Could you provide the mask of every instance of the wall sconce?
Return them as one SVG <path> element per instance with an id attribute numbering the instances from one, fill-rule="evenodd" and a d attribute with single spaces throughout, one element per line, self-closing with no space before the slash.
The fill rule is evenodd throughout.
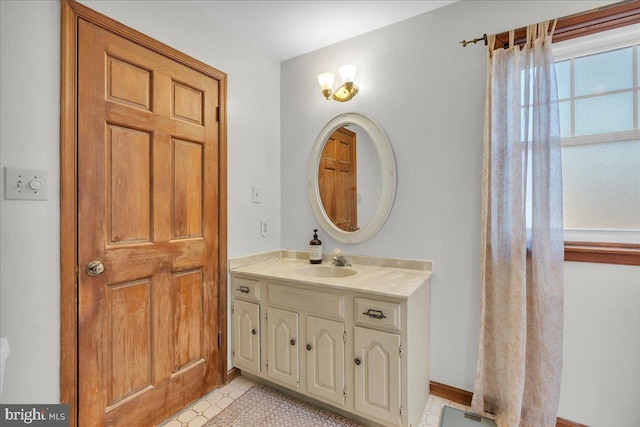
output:
<path id="1" fill-rule="evenodd" d="M 347 64 L 349 65 L 344 65 L 339 68 L 339 73 L 343 82 L 343 83 L 332 95 L 332 91 L 334 80 L 334 73 L 323 73 L 318 76 L 318 81 L 321 87 L 323 96 L 328 100 L 331 99 L 341 102 L 345 102 L 353 98 L 357 94 L 359 89 L 354 83 L 355 75 L 357 71 L 355 65 Z"/>

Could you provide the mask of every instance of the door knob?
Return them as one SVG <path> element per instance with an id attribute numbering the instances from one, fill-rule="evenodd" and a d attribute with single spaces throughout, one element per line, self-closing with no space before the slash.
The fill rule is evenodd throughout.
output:
<path id="1" fill-rule="evenodd" d="M 103 264 L 99 261 L 91 261 L 87 266 L 87 272 L 89 276 L 97 276 L 101 274 L 105 271 L 105 268 Z"/>
<path id="2" fill-rule="evenodd" d="M 251 330 L 252 335 L 256 335 L 257 331 L 255 328 Z"/>
<path id="3" fill-rule="evenodd" d="M 296 343 L 295 339 L 291 339 L 290 341 L 290 345 L 294 346 Z"/>
<path id="4" fill-rule="evenodd" d="M 359 358 L 355 358 L 354 362 L 355 362 L 356 365 L 360 365 L 361 364 L 361 360 Z"/>
<path id="5" fill-rule="evenodd" d="M 311 344 L 307 344 L 306 347 L 306 348 L 309 352 L 312 348 Z"/>

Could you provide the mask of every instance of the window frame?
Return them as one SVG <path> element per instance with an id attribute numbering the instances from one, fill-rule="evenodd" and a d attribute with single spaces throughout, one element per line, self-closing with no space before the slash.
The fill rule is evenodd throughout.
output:
<path id="1" fill-rule="evenodd" d="M 553 36 L 553 42 L 559 42 L 598 33 L 609 30 L 640 23 L 640 0 L 622 2 L 558 19 Z M 569 261 L 640 266 L 640 244 L 630 243 L 598 242 L 587 242 L 565 241 L 564 246 L 564 260 Z M 508 47 L 509 39 L 509 31 L 496 35 L 496 46 Z M 515 31 L 515 44 L 524 44 L 526 40 L 526 28 L 521 28 Z"/>

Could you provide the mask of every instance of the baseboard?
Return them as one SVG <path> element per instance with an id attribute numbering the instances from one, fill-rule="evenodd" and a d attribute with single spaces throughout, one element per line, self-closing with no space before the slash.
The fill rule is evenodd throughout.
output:
<path id="1" fill-rule="evenodd" d="M 241 371 L 238 368 L 234 367 L 227 371 L 225 385 L 241 375 Z"/>
<path id="2" fill-rule="evenodd" d="M 457 403 L 467 406 L 471 406 L 471 404 L 473 393 L 462 389 L 456 388 L 445 384 L 437 383 L 439 382 L 430 381 L 430 394 L 432 394 Z"/>
<path id="3" fill-rule="evenodd" d="M 434 395 L 470 407 L 473 394 L 472 392 L 432 381 L 430 381 L 430 393 Z M 556 427 L 588 427 L 588 426 L 578 423 L 557 417 Z"/>
<path id="4" fill-rule="evenodd" d="M 587 426 L 582 424 L 567 420 L 557 417 L 556 427 L 589 427 Z"/>

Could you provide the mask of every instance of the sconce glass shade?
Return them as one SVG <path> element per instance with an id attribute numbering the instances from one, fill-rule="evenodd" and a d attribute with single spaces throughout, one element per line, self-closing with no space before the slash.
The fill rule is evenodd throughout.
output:
<path id="1" fill-rule="evenodd" d="M 343 82 L 346 83 L 352 83 L 355 81 L 355 77 L 357 70 L 356 66 L 351 64 L 347 64 L 342 66 L 339 68 L 339 73 Z"/>
<path id="2" fill-rule="evenodd" d="M 334 74 L 329 72 L 318 75 L 318 81 L 321 87 L 322 92 L 323 96 L 327 99 L 331 96 L 333 87 L 334 79 Z"/>

